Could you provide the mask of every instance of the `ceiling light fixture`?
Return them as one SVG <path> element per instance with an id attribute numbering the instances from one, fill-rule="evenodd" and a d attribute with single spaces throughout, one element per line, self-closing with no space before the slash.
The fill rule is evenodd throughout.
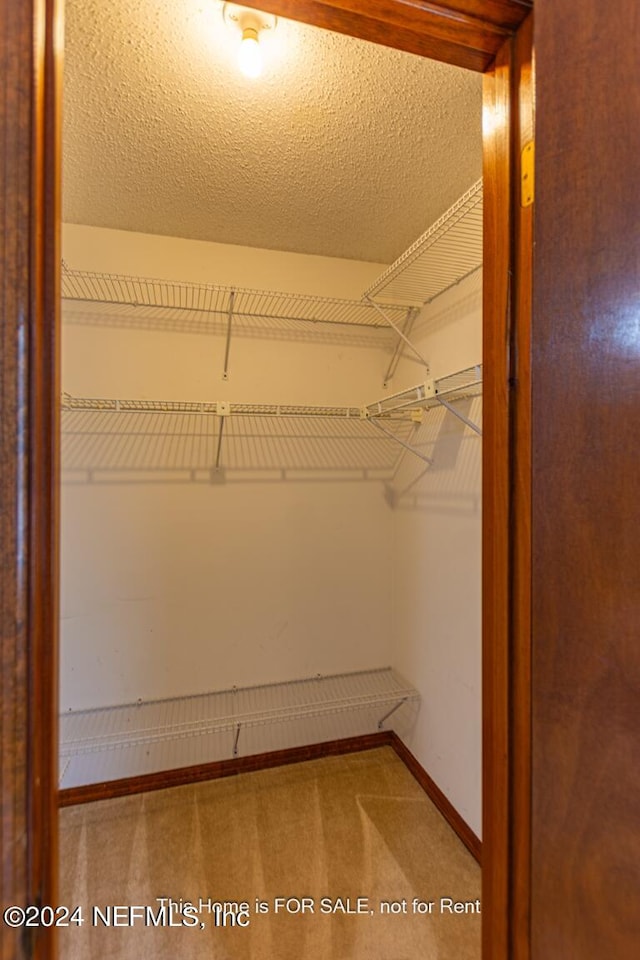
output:
<path id="1" fill-rule="evenodd" d="M 275 16 L 247 7 L 233 3 L 225 3 L 223 9 L 223 15 L 225 23 L 241 36 L 238 52 L 238 64 L 243 74 L 249 78 L 255 79 L 261 75 L 263 63 L 263 54 L 259 39 L 261 31 L 275 29 L 277 21 Z"/>

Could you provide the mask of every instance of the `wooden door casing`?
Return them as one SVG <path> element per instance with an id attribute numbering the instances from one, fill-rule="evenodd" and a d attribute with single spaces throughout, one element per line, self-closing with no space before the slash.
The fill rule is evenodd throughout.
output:
<path id="1" fill-rule="evenodd" d="M 3 240 L 0 294 L 2 301 L 2 338 L 0 354 L 1 432 L 0 481 L 2 512 L 0 617 L 2 624 L 2 906 L 56 902 L 57 778 L 58 471 L 57 466 L 58 381 L 59 143 L 58 121 L 59 65 L 54 49 L 61 28 L 56 0 L 43 0 L 35 5 L 0 0 L 0 52 L 3 70 L 3 94 L 0 98 L 0 180 L 0 218 Z M 14 929 L 1 924 L 1 959 L 50 956 L 52 936 L 42 929 Z"/>
<path id="2" fill-rule="evenodd" d="M 3 296 L 2 392 L 3 410 L 1 482 L 3 504 L 2 635 L 3 677 L 2 748 L 3 796 L 3 903 L 55 902 L 56 855 L 57 543 L 59 196 L 59 113 L 61 54 L 60 32 L 61 0 L 0 0 L 0 53 L 7 94 L 0 104 L 0 129 L 4 142 L 11 145 L 2 158 Z M 509 278 L 518 265 L 513 259 L 513 157 L 514 35 L 532 7 L 530 0 L 415 0 L 258 0 L 255 6 L 333 30 L 486 73 L 485 102 L 504 103 L 506 124 L 489 142 L 485 171 L 488 235 L 494 251 L 494 265 L 485 280 L 485 346 L 498 357 L 506 356 L 499 338 L 512 335 L 515 316 Z M 500 442 L 493 448 L 491 469 L 499 481 L 498 495 L 485 500 L 485 536 L 490 535 L 491 581 L 486 578 L 485 612 L 496 631 L 486 636 L 497 665 L 485 711 L 484 824 L 496 846 L 485 845 L 485 868 L 493 879 L 485 893 L 483 924 L 486 958 L 508 960 L 512 885 L 510 850 L 512 751 L 508 725 L 513 708 L 509 658 L 512 616 L 508 561 L 512 547 L 509 509 L 509 461 L 512 442 L 509 367 L 497 366 L 485 410 L 485 422 Z M 53 938 L 43 929 L 33 943 L 3 927 L 2 959 L 31 955 L 45 959 L 54 955 Z"/>

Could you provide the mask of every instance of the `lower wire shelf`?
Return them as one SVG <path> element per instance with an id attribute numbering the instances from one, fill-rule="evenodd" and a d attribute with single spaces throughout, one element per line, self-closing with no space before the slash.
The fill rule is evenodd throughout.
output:
<path id="1" fill-rule="evenodd" d="M 255 686 L 235 688 L 203 694 L 64 713 L 60 719 L 60 787 L 65 788 L 282 748 L 346 736 L 357 735 L 389 727 L 391 718 L 400 719 L 406 704 L 418 704 L 419 694 L 390 667 Z"/>

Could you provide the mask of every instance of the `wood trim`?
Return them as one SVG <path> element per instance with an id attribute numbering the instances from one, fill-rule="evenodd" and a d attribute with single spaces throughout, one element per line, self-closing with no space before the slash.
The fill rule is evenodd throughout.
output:
<path id="1" fill-rule="evenodd" d="M 517 194 L 512 200 L 515 213 L 514 234 L 514 319 L 511 344 L 511 372 L 513 412 L 511 442 L 511 583 L 510 699 L 511 789 L 512 806 L 510 819 L 511 877 L 510 960 L 528 960 L 530 953 L 531 814 L 531 563 L 532 549 L 531 526 L 532 494 L 531 427 L 531 352 L 533 217 L 534 206 L 523 207 Z M 513 81 L 515 193 L 520 194 L 521 158 L 524 146 L 534 139 L 534 96 L 533 19 L 530 15 L 515 37 Z"/>
<path id="2" fill-rule="evenodd" d="M 404 743 L 392 730 L 390 744 L 444 818 L 479 864 L 482 864 L 482 843 L 466 822 Z"/>
<path id="3" fill-rule="evenodd" d="M 308 745 L 175 769 L 61 790 L 59 794 L 59 805 L 62 807 L 135 794 L 237 775 L 244 773 L 306 761 L 323 757 L 359 752 L 391 744 L 391 731 L 380 731 L 372 734 Z"/>
<path id="4" fill-rule="evenodd" d="M 494 960 L 527 960 L 529 952 L 531 738 L 531 350 L 532 208 L 520 206 L 520 160 L 522 147 L 533 134 L 532 16 L 497 56 L 493 71 L 485 76 L 485 227 L 484 316 L 483 569 L 483 838 L 485 849 L 483 868 L 483 955 Z"/>
<path id="5" fill-rule="evenodd" d="M 531 9 L 531 0 L 449 0 L 445 2 L 428 2 L 424 0 L 368 0 L 367 4 L 359 0 L 247 0 L 247 4 L 282 17 L 307 23 L 333 31 L 480 72 L 487 70 L 507 37 L 515 31 Z"/>
<path id="6" fill-rule="evenodd" d="M 488 960 L 509 960 L 509 931 L 510 793 L 509 689 L 510 607 L 510 466 L 511 399 L 509 386 L 512 297 L 511 284 L 511 204 L 512 200 L 511 149 L 512 42 L 506 43 L 498 55 L 493 70 L 484 77 L 484 236 L 483 307 L 483 520 L 482 552 L 483 612 L 483 841 L 485 850 L 482 881 L 483 891 L 482 957 Z"/>
<path id="7" fill-rule="evenodd" d="M 35 204 L 31 212 L 32 235 L 38 242 L 32 244 L 32 294 L 35 314 L 31 332 L 30 361 L 32 368 L 31 409 L 31 455 L 30 638 L 29 671 L 31 679 L 31 702 L 29 734 L 32 776 L 39 798 L 32 800 L 32 822 L 30 834 L 30 856 L 34 877 L 38 877 L 42 904 L 58 903 L 58 827 L 57 820 L 58 752 L 59 523 L 60 283 L 61 242 L 60 233 L 61 123 L 62 61 L 54 55 L 62 37 L 62 0 L 45 0 L 42 19 L 36 21 L 36 56 L 42 71 L 42 89 L 34 116 L 34 141 L 33 168 Z M 44 941 L 34 951 L 36 957 L 49 956 L 55 949 L 52 934 L 43 929 L 37 933 Z"/>
<path id="8" fill-rule="evenodd" d="M 0 284 L 3 317 L 0 354 L 1 428 L 0 481 L 2 512 L 0 611 L 2 626 L 2 904 L 56 903 L 57 875 L 56 837 L 57 729 L 57 629 L 58 616 L 57 549 L 58 487 L 57 481 L 58 325 L 59 145 L 58 84 L 55 42 L 58 8 L 56 0 L 41 0 L 33 4 L 0 0 L 0 54 L 3 76 L 3 95 L 0 99 L 0 139 L 5 145 L 0 154 L 0 221 L 2 229 L 2 269 Z M 54 948 L 52 931 L 35 927 L 32 936 L 2 925 L 2 957 L 52 957 Z"/>
<path id="9" fill-rule="evenodd" d="M 10 850 L 3 860 L 3 881 L 16 903 L 33 896 L 35 875 L 28 858 L 40 849 L 37 871 L 55 875 L 55 850 L 48 854 L 41 835 L 54 792 L 52 774 L 56 748 L 43 752 L 56 723 L 49 709 L 55 693 L 55 531 L 56 504 L 50 480 L 56 461 L 54 428 L 57 326 L 54 295 L 57 260 L 58 136 L 56 130 L 57 66 L 62 62 L 53 27 L 61 0 L 0 0 L 0 55 L 5 83 L 0 105 L 0 127 L 5 148 L 0 159 L 0 203 L 4 272 L 0 283 L 4 320 L 1 358 L 3 415 L 0 485 L 3 501 L 2 644 L 4 701 L 2 719 L 3 832 Z M 511 623 L 508 577 L 509 547 L 509 401 L 506 339 L 510 330 L 511 303 L 508 282 L 510 232 L 509 149 L 505 130 L 486 133 L 485 202 L 488 240 L 493 266 L 485 271 L 485 449 L 492 448 L 485 462 L 485 532 L 490 540 L 484 545 L 485 743 L 485 889 L 483 957 L 507 960 L 510 895 L 529 898 L 528 886 L 510 892 L 509 873 L 512 820 L 508 757 L 517 754 L 519 746 L 510 735 L 508 652 Z M 509 121 L 512 45 L 503 38 L 515 32 L 532 5 L 524 0 L 368 0 L 255 0 L 255 4 L 278 14 L 471 69 L 485 71 L 485 108 L 501 108 Z M 20 956 L 20 942 L 14 934 L 1 958 Z"/>

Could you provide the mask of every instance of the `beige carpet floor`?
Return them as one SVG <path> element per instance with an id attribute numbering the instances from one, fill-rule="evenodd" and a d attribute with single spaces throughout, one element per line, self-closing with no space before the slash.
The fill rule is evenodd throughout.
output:
<path id="1" fill-rule="evenodd" d="M 60 960 L 324 960 L 477 960 L 480 956 L 480 916 L 474 912 L 453 913 L 441 899 L 470 904 L 480 897 L 480 869 L 390 747 L 329 758 L 182 787 L 61 809 L 61 904 L 82 904 L 85 922 L 60 931 Z M 105 916 L 107 906 L 149 906 L 157 918 L 162 897 L 177 901 L 248 902 L 249 911 L 245 926 L 215 925 L 216 913 L 184 911 L 185 918 L 196 926 L 145 926 L 151 919 L 120 910 L 119 918 L 134 925 L 105 928 L 91 909 L 97 906 Z M 276 908 L 275 898 L 309 898 L 314 911 L 292 913 Z M 324 908 L 332 911 L 338 898 L 353 911 L 360 897 L 362 913 L 322 912 L 322 898 L 330 898 Z M 413 913 L 413 900 L 432 904 L 431 913 Z M 267 904 L 268 913 L 256 911 L 256 900 Z M 382 902 L 394 903 L 393 912 L 381 911 Z M 182 922 L 179 910 L 172 910 L 173 921 Z"/>

